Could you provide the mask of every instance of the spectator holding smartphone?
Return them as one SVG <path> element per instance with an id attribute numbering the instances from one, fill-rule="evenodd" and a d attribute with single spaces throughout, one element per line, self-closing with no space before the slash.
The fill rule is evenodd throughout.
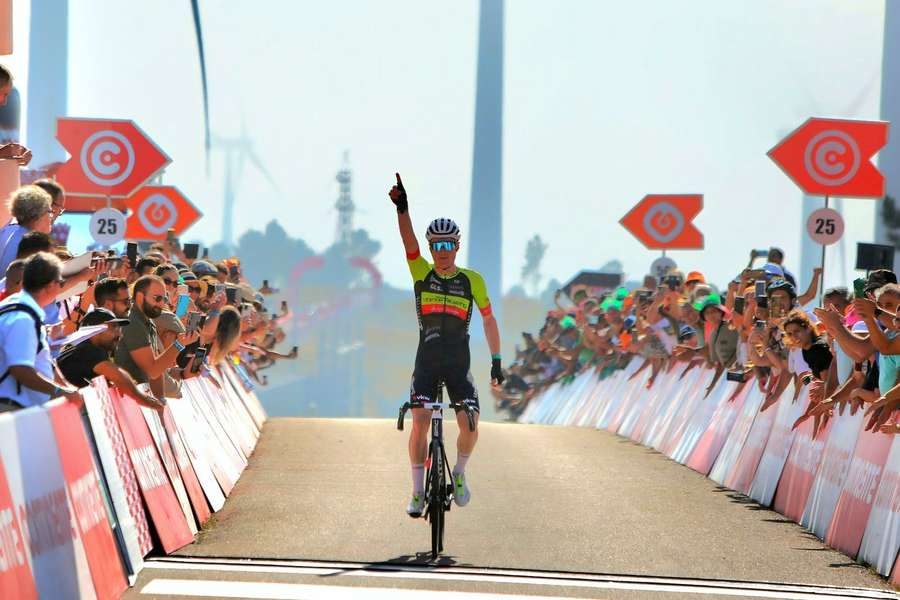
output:
<path id="1" fill-rule="evenodd" d="M 133 305 L 128 317 L 129 323 L 123 330 L 123 335 L 116 348 L 115 362 L 122 367 L 139 383 L 150 383 L 155 396 L 165 396 L 163 388 L 163 375 L 175 365 L 179 354 L 186 346 L 198 341 L 199 336 L 197 332 L 179 335 L 174 343 L 168 347 L 164 347 L 158 333 L 154 320 L 162 314 L 166 304 L 165 286 L 161 278 L 151 275 L 139 278 L 135 283 L 133 289 Z"/>
<path id="2" fill-rule="evenodd" d="M 45 329 L 41 326 L 45 315 L 42 307 L 52 302 L 58 293 L 62 281 L 60 260 L 51 254 L 42 252 L 34 255 L 25 262 L 23 274 L 23 290 L 0 302 L 0 412 L 35 406 L 61 395 L 72 401 L 80 402 L 81 398 L 76 388 L 66 381 L 53 362 Z"/>
<path id="3" fill-rule="evenodd" d="M 129 325 L 128 319 L 119 318 L 110 310 L 103 308 L 97 308 L 86 314 L 81 322 L 80 327 L 106 325 L 107 330 L 62 351 L 57 360 L 60 370 L 67 380 L 77 386 L 82 387 L 89 385 L 92 379 L 98 376 L 102 376 L 143 405 L 160 410 L 165 406 L 163 402 L 141 391 L 127 372 L 113 363 L 111 357 L 122 336 L 122 327 Z"/>

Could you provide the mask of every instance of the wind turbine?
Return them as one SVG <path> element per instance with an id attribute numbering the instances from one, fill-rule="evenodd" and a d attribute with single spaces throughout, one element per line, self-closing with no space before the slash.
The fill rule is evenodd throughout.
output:
<path id="1" fill-rule="evenodd" d="M 233 215 L 236 189 L 240 182 L 246 160 L 257 169 L 266 179 L 275 191 L 278 191 L 278 186 L 253 149 L 253 142 L 247 135 L 242 122 L 240 137 L 227 138 L 216 135 L 211 135 L 211 149 L 223 151 L 225 158 L 224 205 L 222 225 L 222 242 L 229 248 L 233 247 Z"/>

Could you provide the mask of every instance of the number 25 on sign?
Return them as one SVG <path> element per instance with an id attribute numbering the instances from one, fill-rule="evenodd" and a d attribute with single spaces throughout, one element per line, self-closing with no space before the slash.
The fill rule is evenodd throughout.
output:
<path id="1" fill-rule="evenodd" d="M 811 213 L 807 221 L 807 231 L 813 241 L 822 245 L 830 245 L 835 243 L 842 237 L 844 230 L 844 222 L 840 213 L 835 210 L 828 208 L 822 208 Z"/>

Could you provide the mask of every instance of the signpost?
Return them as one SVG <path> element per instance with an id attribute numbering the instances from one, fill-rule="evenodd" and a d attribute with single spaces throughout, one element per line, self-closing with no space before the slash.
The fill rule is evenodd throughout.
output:
<path id="1" fill-rule="evenodd" d="M 882 121 L 866 121 L 812 117 L 792 132 L 766 154 L 807 194 L 825 196 L 825 208 L 812 213 L 807 223 L 807 230 L 811 238 L 822 245 L 822 261 L 823 279 L 820 289 L 824 288 L 825 246 L 837 242 L 843 233 L 843 220 L 839 213 L 829 208 L 830 196 L 866 198 L 882 198 L 885 194 L 885 178 L 870 160 L 887 143 L 889 123 Z"/>
<path id="2" fill-rule="evenodd" d="M 174 186 L 144 186 L 126 200 L 126 205 L 131 214 L 127 221 L 126 235 L 127 239 L 146 240 L 164 240 L 170 227 L 175 230 L 175 234 L 179 235 L 202 216 L 193 204 Z"/>
<path id="3" fill-rule="evenodd" d="M 57 138 L 71 155 L 70 159 L 59 168 L 56 178 L 66 190 L 67 196 L 89 196 L 107 198 L 126 198 L 170 163 L 171 159 L 131 120 L 62 118 L 57 121 Z"/>
<path id="4" fill-rule="evenodd" d="M 634 235 L 649 249 L 703 249 L 704 245 L 703 235 L 691 222 L 702 209 L 703 198 L 701 194 L 667 195 L 647 195 L 621 219 L 620 223 Z"/>

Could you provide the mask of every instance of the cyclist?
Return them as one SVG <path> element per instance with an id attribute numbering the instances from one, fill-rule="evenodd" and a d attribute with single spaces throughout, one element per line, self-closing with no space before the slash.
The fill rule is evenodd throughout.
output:
<path id="1" fill-rule="evenodd" d="M 500 337 L 482 276 L 474 271 L 456 266 L 456 256 L 459 248 L 460 230 L 450 218 L 438 218 L 431 222 L 425 234 L 434 264 L 421 256 L 409 213 L 407 195 L 398 173 L 395 186 L 388 193 L 397 210 L 399 227 L 414 285 L 416 308 L 420 334 L 410 392 L 413 400 L 432 403 L 437 381 L 443 381 L 451 401 L 466 404 L 475 410 L 475 431 L 469 430 L 465 412 L 459 409 L 456 415 L 459 431 L 457 442 L 457 462 L 452 471 L 455 503 L 463 507 L 471 500 L 471 492 L 466 482 L 465 468 L 478 438 L 479 400 L 469 369 L 470 361 L 468 330 L 474 304 L 478 306 L 492 358 L 491 377 L 493 385 L 501 385 L 504 379 L 501 368 Z M 421 517 L 424 507 L 424 475 L 430 414 L 425 408 L 413 409 L 413 420 L 408 447 L 413 484 L 412 498 L 406 512 L 413 518 Z"/>

